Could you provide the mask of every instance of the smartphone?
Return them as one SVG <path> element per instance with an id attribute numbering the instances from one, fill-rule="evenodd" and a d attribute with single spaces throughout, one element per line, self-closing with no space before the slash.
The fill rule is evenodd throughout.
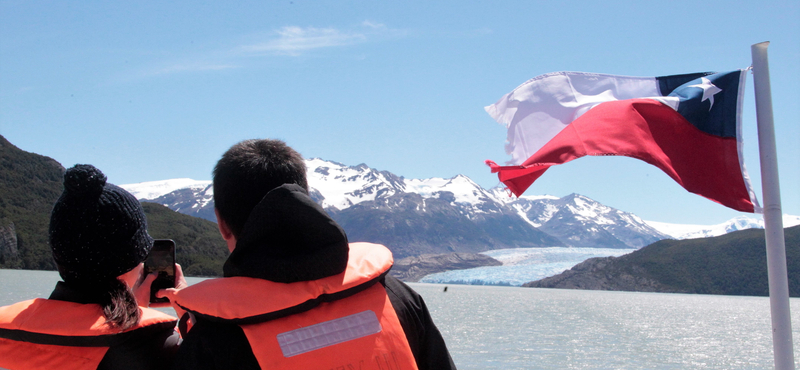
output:
<path id="1" fill-rule="evenodd" d="M 154 295 L 159 289 L 171 288 L 175 287 L 175 241 L 167 239 L 156 239 L 144 265 L 144 274 L 146 276 L 152 273 L 156 273 L 157 277 L 152 283 L 150 289 L 150 303 L 157 303 L 168 302 L 168 298 L 158 298 Z"/>

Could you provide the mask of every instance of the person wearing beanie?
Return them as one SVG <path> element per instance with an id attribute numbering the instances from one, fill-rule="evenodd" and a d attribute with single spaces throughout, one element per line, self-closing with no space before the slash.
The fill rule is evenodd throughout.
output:
<path id="1" fill-rule="evenodd" d="M 142 206 L 135 197 L 123 189 L 107 182 L 104 174 L 92 165 L 76 165 L 65 172 L 63 193 L 54 205 L 50 218 L 49 241 L 61 279 L 48 299 L 33 299 L 0 308 L 0 367 L 13 369 L 169 369 L 181 340 L 179 333 L 175 330 L 177 319 L 148 307 L 150 286 L 156 275 L 142 277 L 143 264 L 154 242 L 147 231 L 147 223 Z M 186 286 L 179 265 L 175 274 L 179 288 Z"/>
<path id="2" fill-rule="evenodd" d="M 213 175 L 214 200 L 219 229 L 231 252 L 223 267 L 224 278 L 210 279 L 183 289 L 169 291 L 167 295 L 173 303 L 188 311 L 192 323 L 178 352 L 174 369 L 417 369 L 446 370 L 455 368 L 442 336 L 434 324 L 421 296 L 406 285 L 387 274 L 393 262 L 391 252 L 384 246 L 368 243 L 349 243 L 345 231 L 309 196 L 305 163 L 301 155 L 280 140 L 245 140 L 230 148 L 216 164 Z"/>

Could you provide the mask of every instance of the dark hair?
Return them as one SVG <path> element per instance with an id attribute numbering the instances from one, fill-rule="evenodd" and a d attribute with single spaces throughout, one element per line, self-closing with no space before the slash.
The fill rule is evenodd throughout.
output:
<path id="1" fill-rule="evenodd" d="M 215 206 L 221 218 L 226 222 L 234 236 L 238 236 L 242 230 L 252 210 L 268 192 L 284 184 L 296 184 L 308 191 L 305 162 L 300 154 L 280 140 L 266 139 L 255 139 L 239 142 L 226 151 L 216 165 L 213 174 L 213 185 Z"/>
<path id="2" fill-rule="evenodd" d="M 139 323 L 141 316 L 141 312 L 134 296 L 130 288 L 123 282 L 115 278 L 108 288 L 103 292 L 101 304 L 104 316 L 108 325 L 123 330 L 125 330 Z"/>
<path id="3" fill-rule="evenodd" d="M 74 282 L 66 283 L 68 286 L 96 299 L 96 303 L 100 304 L 103 315 L 106 319 L 105 323 L 113 328 L 125 330 L 139 323 L 141 316 L 141 312 L 136 299 L 130 287 L 125 283 L 117 278 L 112 278 L 101 281 L 97 281 L 92 284 L 86 284 L 83 282 Z M 59 271 L 63 270 L 62 266 L 56 265 Z"/>

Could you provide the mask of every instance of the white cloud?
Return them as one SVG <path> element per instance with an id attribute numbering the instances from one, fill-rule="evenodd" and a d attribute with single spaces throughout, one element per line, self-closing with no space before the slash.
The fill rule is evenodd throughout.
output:
<path id="1" fill-rule="evenodd" d="M 219 50 L 203 56 L 198 56 L 197 61 L 179 62 L 172 65 L 153 70 L 143 75 L 150 76 L 183 73 L 211 72 L 244 67 L 227 61 L 235 61 L 242 57 L 278 55 L 298 56 L 306 52 L 318 49 L 348 46 L 377 40 L 404 37 L 408 33 L 404 31 L 392 29 L 381 23 L 366 20 L 348 30 L 329 28 L 287 26 L 271 32 L 259 42 L 254 42 L 223 51 Z M 366 58 L 363 53 L 358 58 Z"/>
<path id="2" fill-rule="evenodd" d="M 276 32 L 277 37 L 262 43 L 244 46 L 240 49 L 246 52 L 253 53 L 271 53 L 296 56 L 305 51 L 322 48 L 350 45 L 366 41 L 368 37 L 361 33 L 354 32 L 350 33 L 331 28 L 317 28 L 311 27 L 305 28 L 294 26 L 287 26 Z"/>
<path id="3" fill-rule="evenodd" d="M 362 26 L 363 26 L 374 29 L 386 29 L 386 27 L 384 24 L 378 23 L 373 22 L 368 20 L 366 20 L 362 22 Z"/>

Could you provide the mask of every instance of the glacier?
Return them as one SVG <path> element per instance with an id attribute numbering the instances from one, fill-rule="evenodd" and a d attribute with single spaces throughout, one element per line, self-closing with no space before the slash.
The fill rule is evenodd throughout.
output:
<path id="1" fill-rule="evenodd" d="M 746 216 L 739 216 L 719 224 L 709 225 L 674 224 L 651 221 L 644 221 L 649 225 L 659 231 L 675 239 L 690 239 L 711 237 L 723 235 L 730 232 L 753 228 L 764 229 L 764 222 L 762 218 L 757 218 Z M 782 218 L 783 227 L 786 228 L 800 225 L 800 216 L 784 214 Z"/>
<path id="2" fill-rule="evenodd" d="M 454 270 L 428 275 L 421 279 L 421 283 L 492 285 L 520 286 L 525 283 L 556 275 L 571 268 L 587 259 L 596 257 L 621 256 L 632 252 L 637 249 L 583 248 L 546 247 L 548 248 L 518 248 L 493 250 L 480 253 L 498 260 L 504 264 L 500 266 L 489 266 L 460 270 Z"/>

